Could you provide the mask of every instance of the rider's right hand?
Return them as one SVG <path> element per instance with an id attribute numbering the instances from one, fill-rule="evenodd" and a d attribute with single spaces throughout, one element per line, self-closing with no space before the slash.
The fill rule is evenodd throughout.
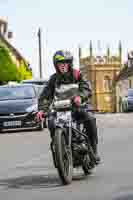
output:
<path id="1" fill-rule="evenodd" d="M 38 111 L 35 117 L 35 118 L 38 122 L 44 120 L 45 116 L 44 112 L 42 111 Z"/>
<path id="2" fill-rule="evenodd" d="M 81 97 L 79 96 L 75 96 L 73 99 L 74 104 L 78 107 L 80 107 L 81 103 Z"/>

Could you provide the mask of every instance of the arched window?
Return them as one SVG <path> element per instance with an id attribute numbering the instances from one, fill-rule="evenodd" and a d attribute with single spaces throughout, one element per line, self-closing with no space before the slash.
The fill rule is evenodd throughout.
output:
<path id="1" fill-rule="evenodd" d="M 112 87 L 112 81 L 109 76 L 105 76 L 104 79 L 104 90 L 106 91 L 110 91 Z"/>

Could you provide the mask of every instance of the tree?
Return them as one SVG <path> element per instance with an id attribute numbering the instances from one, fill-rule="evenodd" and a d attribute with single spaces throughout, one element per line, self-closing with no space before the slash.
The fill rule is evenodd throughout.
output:
<path id="1" fill-rule="evenodd" d="M 1 83 L 11 81 L 18 81 L 19 79 L 18 72 L 16 64 L 14 64 L 9 54 L 9 50 L 6 48 L 2 46 L 0 46 L 0 81 Z"/>
<path id="2" fill-rule="evenodd" d="M 32 72 L 27 69 L 25 64 L 23 63 L 25 62 L 21 62 L 20 67 L 19 65 L 18 72 L 19 80 L 22 81 L 20 80 L 31 79 L 32 77 Z"/>
<path id="3" fill-rule="evenodd" d="M 18 67 L 17 67 L 15 63 L 13 62 L 9 53 L 9 51 L 6 47 L 2 46 L 0 46 L 0 84 L 7 83 L 5 82 L 12 81 L 18 81 L 18 82 L 25 79 L 31 79 L 32 77 L 32 72 L 29 70 L 28 69 L 26 65 L 22 60 L 20 64 Z"/>

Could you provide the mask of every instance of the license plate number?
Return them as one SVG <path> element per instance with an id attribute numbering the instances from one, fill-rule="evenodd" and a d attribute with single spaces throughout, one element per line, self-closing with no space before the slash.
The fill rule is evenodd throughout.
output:
<path id="1" fill-rule="evenodd" d="M 71 120 L 71 112 L 67 111 L 68 112 L 57 112 L 57 120 L 61 119 L 65 121 L 67 121 Z"/>
<path id="2" fill-rule="evenodd" d="M 6 127 L 13 126 L 11 127 L 17 126 L 21 126 L 21 121 L 7 121 L 3 123 L 3 126 Z"/>

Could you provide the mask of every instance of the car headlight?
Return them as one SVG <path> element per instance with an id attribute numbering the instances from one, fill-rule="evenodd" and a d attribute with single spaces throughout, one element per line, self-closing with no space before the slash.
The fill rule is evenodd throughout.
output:
<path id="1" fill-rule="evenodd" d="M 33 105 L 27 108 L 26 109 L 27 112 L 31 112 L 38 111 L 38 105 L 36 104 L 34 105 Z"/>

